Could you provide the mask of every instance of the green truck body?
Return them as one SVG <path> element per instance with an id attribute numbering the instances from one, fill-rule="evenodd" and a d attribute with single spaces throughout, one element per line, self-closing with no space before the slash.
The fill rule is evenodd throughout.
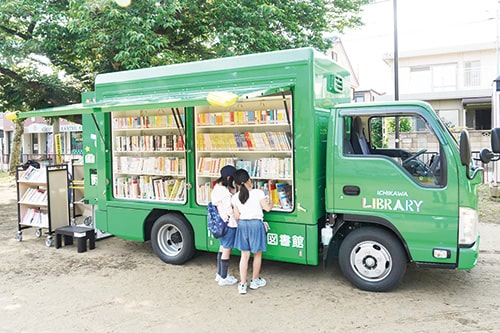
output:
<path id="1" fill-rule="evenodd" d="M 429 105 L 421 102 L 350 103 L 349 72 L 311 48 L 304 48 L 97 75 L 94 92 L 82 93 L 82 104 L 34 111 L 20 117 L 38 115 L 49 117 L 82 113 L 84 147 L 85 197 L 95 208 L 95 226 L 100 230 L 128 240 L 151 241 L 154 252 L 166 263 L 182 264 L 191 258 L 195 250 L 218 252 L 219 242 L 207 230 L 206 204 L 210 186 L 217 177 L 217 172 L 204 174 L 201 170 L 209 165 L 231 161 L 236 165 L 248 165 L 256 186 L 264 186 L 273 197 L 274 185 L 284 188 L 274 210 L 264 215 L 270 226 L 265 259 L 311 265 L 318 265 L 337 255 L 342 272 L 356 286 L 364 290 L 383 291 L 393 289 L 401 280 L 409 262 L 433 267 L 471 269 L 477 262 L 479 244 L 476 185 L 481 182 L 481 170 L 472 173 L 466 162 L 467 133 L 459 144 Z M 147 169 L 145 163 L 163 163 L 163 155 L 178 167 L 174 173 L 158 175 L 157 164 Z M 248 133 L 256 139 L 265 133 L 268 139 L 261 148 L 249 146 L 253 141 L 237 141 Z M 164 115 L 170 124 L 167 135 L 151 124 Z M 164 198 L 163 189 L 177 185 L 181 187 L 176 197 Z M 278 171 L 265 174 L 261 165 L 258 174 L 254 172 L 260 162 L 269 164 Z M 161 147 L 164 138 L 175 141 L 178 149 Z M 210 140 L 215 148 L 209 149 L 205 140 Z M 399 131 L 400 124 L 406 124 L 408 129 Z M 139 147 L 133 149 L 134 139 Z"/>

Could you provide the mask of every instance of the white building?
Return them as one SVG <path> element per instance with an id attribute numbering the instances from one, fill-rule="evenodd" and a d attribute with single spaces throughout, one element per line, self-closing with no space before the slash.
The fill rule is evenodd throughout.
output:
<path id="1" fill-rule="evenodd" d="M 427 101 L 432 105 L 439 115 L 451 128 L 475 130 L 490 130 L 492 126 L 491 99 L 493 81 L 496 77 L 497 51 L 494 43 L 484 43 L 408 52 L 399 55 L 399 100 L 415 99 Z M 393 72 L 394 60 L 391 56 L 384 59 Z M 394 99 L 394 94 L 382 96 L 378 99 L 389 100 Z"/>

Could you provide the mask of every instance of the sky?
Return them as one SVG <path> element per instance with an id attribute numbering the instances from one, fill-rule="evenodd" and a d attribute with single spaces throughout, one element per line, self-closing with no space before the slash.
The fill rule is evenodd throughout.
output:
<path id="1" fill-rule="evenodd" d="M 416 50 L 423 50 L 441 47 L 485 43 L 491 43 L 495 46 L 498 36 L 498 28 L 500 4 L 500 0 L 397 0 L 397 19 L 398 51 L 400 55 Z M 392 73 L 388 66 L 382 61 L 385 54 L 394 54 L 394 29 L 393 0 L 382 0 L 363 7 L 362 19 L 365 24 L 362 28 L 346 30 L 344 34 L 340 36 L 354 71 L 357 73 L 360 84 L 360 89 L 372 89 L 380 93 L 392 93 Z"/>

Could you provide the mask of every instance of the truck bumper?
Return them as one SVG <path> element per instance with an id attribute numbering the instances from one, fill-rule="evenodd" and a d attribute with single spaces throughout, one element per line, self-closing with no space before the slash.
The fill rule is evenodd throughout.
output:
<path id="1" fill-rule="evenodd" d="M 459 254 L 458 269 L 462 270 L 466 270 L 471 269 L 476 265 L 478 258 L 480 238 L 480 236 L 478 236 L 476 241 L 474 245 L 472 247 L 468 248 L 460 248 L 459 250 Z"/>

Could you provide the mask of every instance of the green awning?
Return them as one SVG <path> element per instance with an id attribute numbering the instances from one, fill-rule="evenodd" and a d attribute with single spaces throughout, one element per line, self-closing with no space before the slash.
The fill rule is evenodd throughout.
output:
<path id="1" fill-rule="evenodd" d="M 250 86 L 234 87 L 223 87 L 212 89 L 175 91 L 152 95 L 130 96 L 123 96 L 110 98 L 106 98 L 102 101 L 91 103 L 82 103 L 30 111 L 17 114 L 19 118 L 39 117 L 56 117 L 72 115 L 88 114 L 96 112 L 108 112 L 128 110 L 136 108 L 177 107 L 190 107 L 195 106 L 208 105 L 207 99 L 208 93 L 219 92 L 229 92 L 238 95 L 238 101 L 241 101 L 273 94 L 290 90 L 292 85 L 280 84 L 267 84 Z"/>

